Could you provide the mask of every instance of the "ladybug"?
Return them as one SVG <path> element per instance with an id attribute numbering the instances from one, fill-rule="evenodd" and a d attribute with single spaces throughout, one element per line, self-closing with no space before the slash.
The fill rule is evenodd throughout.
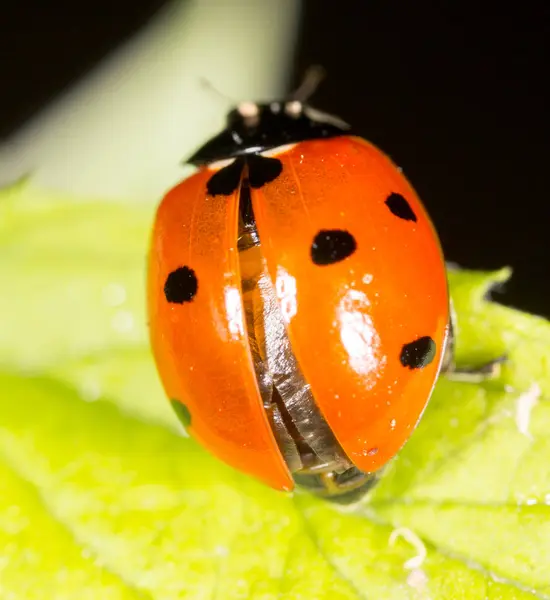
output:
<path id="1" fill-rule="evenodd" d="M 187 160 L 198 170 L 167 193 L 157 211 L 149 256 L 148 305 L 152 349 L 165 391 L 189 432 L 212 453 L 231 466 L 279 490 L 291 490 L 297 484 L 321 496 L 344 503 L 356 501 L 375 483 L 385 465 L 398 453 L 415 428 L 427 404 L 439 374 L 452 369 L 451 316 L 445 264 L 437 234 L 419 197 L 398 167 L 374 145 L 352 133 L 348 124 L 295 99 L 261 104 L 243 102 L 228 114 L 226 127 Z"/>

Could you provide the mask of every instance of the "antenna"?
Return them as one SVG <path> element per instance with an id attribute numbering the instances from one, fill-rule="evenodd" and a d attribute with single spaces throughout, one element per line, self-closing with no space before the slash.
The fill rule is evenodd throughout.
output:
<path id="1" fill-rule="evenodd" d="M 289 95 L 289 100 L 297 101 L 305 104 L 313 95 L 317 90 L 320 84 L 326 75 L 326 70 L 320 65 L 311 65 L 306 71 L 301 83 L 296 90 Z"/>
<path id="2" fill-rule="evenodd" d="M 216 88 L 211 82 L 211 81 L 206 78 L 201 76 L 199 78 L 199 82 L 202 87 L 215 95 L 219 99 L 223 100 L 227 105 L 232 106 L 236 105 L 238 103 L 232 99 Z"/>

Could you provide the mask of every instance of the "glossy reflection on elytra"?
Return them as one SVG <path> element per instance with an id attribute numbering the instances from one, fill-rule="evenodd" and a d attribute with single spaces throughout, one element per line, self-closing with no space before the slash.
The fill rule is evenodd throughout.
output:
<path id="1" fill-rule="evenodd" d="M 276 290 L 277 298 L 280 303 L 281 312 L 285 323 L 289 323 L 293 316 L 295 316 L 297 312 L 297 292 L 296 279 L 291 275 L 280 265 L 277 270 L 276 285 Z"/>
<path id="2" fill-rule="evenodd" d="M 338 319 L 340 324 L 340 337 L 349 357 L 349 362 L 354 371 L 361 375 L 377 375 L 386 360 L 380 356 L 381 342 L 372 320 L 367 311 L 370 303 L 366 294 L 362 291 L 350 289 L 345 294 L 340 301 L 337 310 Z M 365 383 L 374 385 L 376 377 L 372 377 L 372 381 Z"/>
<path id="3" fill-rule="evenodd" d="M 241 338 L 244 334 L 243 314 L 242 310 L 241 297 L 239 289 L 235 287 L 226 287 L 224 292 L 226 313 L 228 320 L 228 328 L 233 337 Z"/>

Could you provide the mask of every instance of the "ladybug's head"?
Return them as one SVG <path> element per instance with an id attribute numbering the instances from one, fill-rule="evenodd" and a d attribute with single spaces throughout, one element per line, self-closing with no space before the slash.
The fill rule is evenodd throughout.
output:
<path id="1" fill-rule="evenodd" d="M 197 166 L 233 157 L 260 152 L 284 145 L 312 139 L 320 139 L 349 134 L 349 125 L 337 117 L 317 110 L 308 105 L 306 101 L 318 84 L 320 74 L 307 74 L 302 85 L 285 100 L 262 103 L 247 101 L 240 103 L 227 114 L 225 129 L 208 141 L 186 161 Z"/>
<path id="2" fill-rule="evenodd" d="M 187 162 L 198 166 L 237 156 L 265 151 L 276 147 L 305 140 L 326 138 L 349 134 L 349 126 L 339 118 L 317 110 L 297 100 L 267 102 L 266 103 L 242 102 L 228 113 L 226 120 L 226 128 L 203 145 Z"/>

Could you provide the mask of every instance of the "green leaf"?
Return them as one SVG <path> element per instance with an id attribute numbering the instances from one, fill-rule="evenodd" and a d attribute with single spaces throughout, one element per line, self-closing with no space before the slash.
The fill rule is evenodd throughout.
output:
<path id="1" fill-rule="evenodd" d="M 474 366 L 507 352 L 509 358 L 499 377 L 479 384 L 441 379 L 419 427 L 368 499 L 356 507 L 338 508 L 299 491 L 292 494 L 277 493 L 219 463 L 188 438 L 161 390 L 148 348 L 144 304 L 144 269 L 153 207 L 64 199 L 22 183 L 0 193 L 0 311 L 4 315 L 0 336 L 0 597 L 16 600 L 87 598 L 116 599 L 242 598 L 335 599 L 507 599 L 550 598 L 550 376 L 550 325 L 544 320 L 489 302 L 490 287 L 509 278 L 508 269 L 492 273 L 451 271 L 450 282 L 458 320 L 458 362 Z"/>

